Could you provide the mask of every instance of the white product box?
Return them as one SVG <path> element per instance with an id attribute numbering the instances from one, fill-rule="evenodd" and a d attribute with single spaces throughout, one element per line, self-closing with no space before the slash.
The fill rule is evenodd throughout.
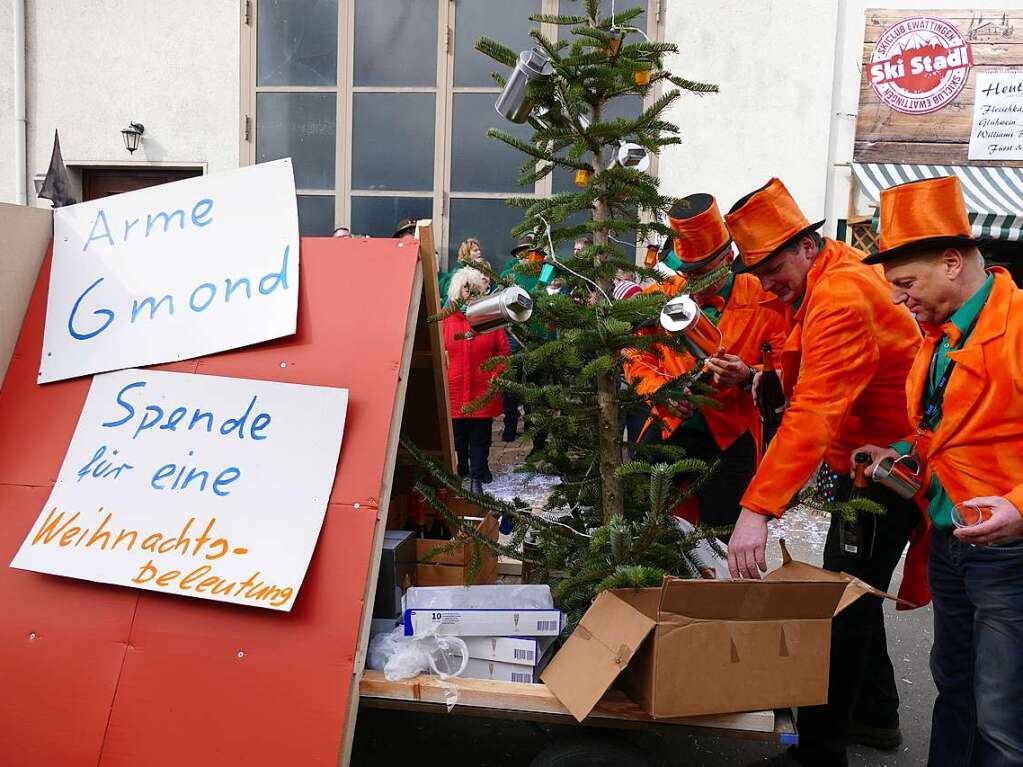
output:
<path id="1" fill-rule="evenodd" d="M 564 625 L 562 611 L 554 609 L 406 609 L 404 613 L 404 632 L 405 636 L 448 635 L 478 637 L 509 636 L 556 636 L 560 634 Z"/>
<path id="2" fill-rule="evenodd" d="M 469 658 L 535 667 L 555 640 L 555 637 L 542 637 L 538 639 L 530 637 L 466 637 L 464 640 L 468 648 Z"/>

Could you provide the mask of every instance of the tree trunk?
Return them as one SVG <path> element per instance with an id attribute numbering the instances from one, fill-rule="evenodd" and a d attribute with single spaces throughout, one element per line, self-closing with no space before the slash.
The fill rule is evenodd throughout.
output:
<path id="1" fill-rule="evenodd" d="M 603 517 L 605 524 L 613 517 L 624 513 L 623 495 L 618 470 L 621 466 L 621 439 L 619 395 L 615 371 L 599 374 L 597 381 L 597 393 L 601 488 Z M 593 222 L 608 221 L 610 214 L 609 207 L 604 199 L 598 197 L 593 216 Z M 609 245 L 609 232 L 605 227 L 593 232 L 594 245 Z M 595 176 L 605 170 L 604 159 L 601 152 L 594 152 L 592 160 Z M 613 293 L 613 287 L 610 281 L 602 278 L 598 282 L 605 295 L 598 297 L 598 305 Z M 601 105 L 595 105 L 593 112 L 594 123 L 601 120 Z M 595 262 L 600 259 L 600 255 L 594 255 Z"/>

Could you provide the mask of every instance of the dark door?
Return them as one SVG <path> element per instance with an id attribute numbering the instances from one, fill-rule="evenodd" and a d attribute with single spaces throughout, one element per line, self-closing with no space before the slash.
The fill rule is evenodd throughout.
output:
<path id="1" fill-rule="evenodd" d="M 202 175 L 202 170 L 198 168 L 82 168 L 83 202 L 91 200 L 192 177 Z"/>

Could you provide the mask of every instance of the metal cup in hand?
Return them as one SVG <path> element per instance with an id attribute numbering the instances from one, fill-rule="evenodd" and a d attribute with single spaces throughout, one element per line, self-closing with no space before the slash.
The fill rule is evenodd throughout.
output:
<path id="1" fill-rule="evenodd" d="M 700 362 L 721 352 L 722 338 L 720 330 L 704 313 L 696 302 L 689 295 L 681 295 L 664 304 L 660 317 L 661 326 L 680 339 L 685 347 Z"/>
<path id="2" fill-rule="evenodd" d="M 474 334 L 484 333 L 513 324 L 518 324 L 528 321 L 532 314 L 533 302 L 528 292 L 519 286 L 510 286 L 492 294 L 476 299 L 466 305 L 464 313 Z"/>
<path id="3" fill-rule="evenodd" d="M 922 486 L 921 468 L 919 460 L 914 455 L 905 455 L 898 458 L 886 457 L 877 464 L 872 475 L 873 481 L 892 491 L 905 500 L 912 499 L 920 490 Z"/>

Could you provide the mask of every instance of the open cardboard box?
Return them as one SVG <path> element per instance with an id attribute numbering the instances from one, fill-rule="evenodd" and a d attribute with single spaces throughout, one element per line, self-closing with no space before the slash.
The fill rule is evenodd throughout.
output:
<path id="1" fill-rule="evenodd" d="M 784 564 L 761 581 L 665 579 L 660 588 L 611 590 L 600 594 L 540 678 L 580 722 L 585 718 L 615 680 L 653 718 L 670 718 L 823 704 L 827 702 L 831 618 L 864 594 L 897 599 L 846 574 L 832 572 L 791 559 L 782 541 Z"/>

